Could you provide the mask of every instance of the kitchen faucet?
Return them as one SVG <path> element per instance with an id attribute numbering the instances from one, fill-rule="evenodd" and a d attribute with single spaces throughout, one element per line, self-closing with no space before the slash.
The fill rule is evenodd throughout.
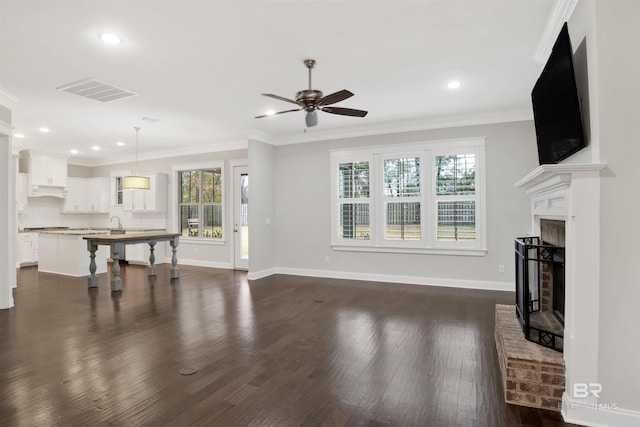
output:
<path id="1" fill-rule="evenodd" d="M 119 230 L 123 228 L 121 224 L 120 218 L 117 216 L 112 216 L 110 220 L 110 224 L 112 222 L 114 218 L 117 219 L 118 226 L 117 226 Z"/>

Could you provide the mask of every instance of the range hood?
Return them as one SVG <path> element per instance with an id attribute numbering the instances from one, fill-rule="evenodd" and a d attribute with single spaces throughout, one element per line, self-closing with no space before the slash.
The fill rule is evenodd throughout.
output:
<path id="1" fill-rule="evenodd" d="M 28 174 L 27 183 L 27 197 L 42 197 L 46 196 L 51 197 L 65 198 L 67 194 L 67 157 L 54 153 L 49 153 L 31 150 L 24 150 L 20 152 L 19 163 L 19 172 Z"/>
<path id="2" fill-rule="evenodd" d="M 49 186 L 33 185 L 29 185 L 27 196 L 30 197 L 49 197 L 66 198 L 68 187 Z"/>

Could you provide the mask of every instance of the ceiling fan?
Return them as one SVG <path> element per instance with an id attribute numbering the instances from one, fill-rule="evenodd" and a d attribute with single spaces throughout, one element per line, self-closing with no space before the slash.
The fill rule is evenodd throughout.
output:
<path id="1" fill-rule="evenodd" d="M 261 95 L 298 105 L 300 108 L 282 111 L 271 114 L 257 116 L 254 118 L 259 118 L 291 112 L 305 110 L 307 115 L 305 119 L 307 127 L 312 127 L 318 124 L 317 110 L 333 114 L 358 117 L 365 117 L 368 112 L 366 111 L 348 108 L 332 107 L 331 105 L 344 100 L 354 95 L 353 93 L 347 90 L 343 90 L 324 96 L 321 91 L 312 89 L 311 80 L 312 69 L 315 63 L 314 59 L 307 59 L 303 61 L 309 72 L 309 89 L 297 92 L 294 100 L 272 94 L 263 94 Z"/>

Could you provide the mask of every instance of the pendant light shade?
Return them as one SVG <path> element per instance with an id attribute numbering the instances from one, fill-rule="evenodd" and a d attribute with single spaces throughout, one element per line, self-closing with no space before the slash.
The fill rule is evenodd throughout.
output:
<path id="1" fill-rule="evenodd" d="M 136 176 L 132 175 L 130 176 L 125 176 L 123 179 L 123 188 L 126 189 L 146 189 L 146 190 L 150 189 L 150 177 Z"/>
<path id="2" fill-rule="evenodd" d="M 134 127 L 136 134 L 136 161 L 135 168 L 132 175 L 123 177 L 123 189 L 139 189 L 150 190 L 150 177 L 141 176 L 137 175 L 138 171 L 138 138 L 140 127 Z"/>

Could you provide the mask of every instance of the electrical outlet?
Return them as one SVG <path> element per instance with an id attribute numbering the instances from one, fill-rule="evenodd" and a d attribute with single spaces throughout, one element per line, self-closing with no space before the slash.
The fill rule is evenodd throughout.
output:
<path id="1" fill-rule="evenodd" d="M 498 268 L 499 273 L 504 273 L 505 271 L 505 266 L 503 265 L 499 265 Z"/>
<path id="2" fill-rule="evenodd" d="M 331 262 L 330 261 L 330 260 L 329 256 L 325 256 L 324 258 L 324 262 L 327 263 Z"/>

